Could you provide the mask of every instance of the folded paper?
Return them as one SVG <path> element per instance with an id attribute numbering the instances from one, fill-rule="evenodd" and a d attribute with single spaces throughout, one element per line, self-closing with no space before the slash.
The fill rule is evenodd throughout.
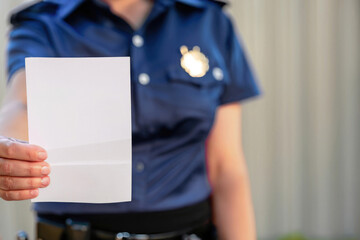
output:
<path id="1" fill-rule="evenodd" d="M 26 58 L 26 74 L 28 117 L 29 142 L 43 147 L 49 152 L 47 161 L 50 165 L 52 171 L 50 175 L 51 183 L 47 188 L 40 189 L 40 195 L 32 201 L 37 202 L 72 202 L 105 203 L 127 201 L 131 201 L 131 108 L 130 85 L 130 61 L 128 57 L 115 57 L 113 58 Z"/>

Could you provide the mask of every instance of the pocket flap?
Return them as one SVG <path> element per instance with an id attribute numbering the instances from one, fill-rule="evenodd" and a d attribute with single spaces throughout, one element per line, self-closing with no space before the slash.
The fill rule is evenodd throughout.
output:
<path id="1" fill-rule="evenodd" d="M 169 82 L 178 83 L 191 84 L 198 87 L 206 87 L 219 84 L 222 82 L 215 79 L 212 73 L 214 67 L 210 67 L 210 68 L 204 76 L 200 77 L 192 77 L 181 67 L 179 62 L 179 64 L 178 65 L 174 65 L 169 68 L 168 71 L 167 75 L 168 75 Z"/>

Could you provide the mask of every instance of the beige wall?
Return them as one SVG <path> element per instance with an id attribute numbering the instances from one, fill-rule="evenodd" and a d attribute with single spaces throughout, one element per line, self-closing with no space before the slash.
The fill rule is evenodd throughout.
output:
<path id="1" fill-rule="evenodd" d="M 272 237 L 291 231 L 301 231 L 310 236 L 318 236 L 326 239 L 345 236 L 355 236 L 360 239 L 360 187 L 360 180 L 358 172 L 360 168 L 359 154 L 360 138 L 360 98 L 360 48 L 360 0 L 234 0 L 232 10 L 256 68 L 265 92 L 263 99 L 246 106 L 244 125 L 244 134 L 245 148 L 250 169 L 259 234 L 263 237 Z"/>
<path id="2" fill-rule="evenodd" d="M 308 236 L 329 239 L 346 236 L 360 238 L 360 177 L 358 173 L 360 169 L 359 157 L 360 153 L 360 67 L 360 0 L 233 0 L 230 10 L 233 14 L 256 70 L 265 94 L 261 99 L 247 104 L 244 108 L 244 146 L 250 171 L 259 237 L 263 239 L 272 239 L 289 232 L 302 232 Z M 11 239 L 17 229 L 32 230 L 32 216 L 29 210 L 29 203 L 6 203 L 0 200 L 0 235 L 5 240 Z M 4 88 L 4 68 L 5 14 L 16 1 L 12 0 L 0 0 L 0 9 L 2 18 L 0 24 L 1 79 L 0 84 L 1 94 Z"/>

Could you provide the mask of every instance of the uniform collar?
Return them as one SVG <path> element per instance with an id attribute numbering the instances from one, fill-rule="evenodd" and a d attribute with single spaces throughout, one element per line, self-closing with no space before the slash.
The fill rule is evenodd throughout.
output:
<path id="1" fill-rule="evenodd" d="M 57 4 L 61 6 L 58 13 L 61 18 L 65 17 L 76 9 L 79 5 L 85 1 L 90 1 L 88 0 L 42 0 L 45 2 L 49 2 Z M 212 1 L 217 2 L 223 5 L 227 4 L 229 0 L 154 0 L 169 6 L 175 2 L 178 2 L 183 4 L 197 8 L 205 8 L 209 1 Z"/>
<path id="2" fill-rule="evenodd" d="M 76 9 L 79 5 L 85 1 L 86 0 L 43 0 L 44 2 L 48 2 L 58 4 L 60 7 L 58 12 L 58 16 L 62 18 L 65 17 Z"/>

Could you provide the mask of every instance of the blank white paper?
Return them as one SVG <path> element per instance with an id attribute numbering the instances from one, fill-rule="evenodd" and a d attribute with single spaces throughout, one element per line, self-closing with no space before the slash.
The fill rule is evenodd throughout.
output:
<path id="1" fill-rule="evenodd" d="M 115 57 L 111 58 L 26 58 L 26 76 L 29 142 L 43 147 L 49 152 L 47 161 L 51 167 L 50 177 L 51 181 L 48 187 L 40 190 L 40 194 L 32 202 L 71 202 L 104 203 L 131 201 L 131 108 L 130 85 L 130 61 L 128 57 Z"/>

